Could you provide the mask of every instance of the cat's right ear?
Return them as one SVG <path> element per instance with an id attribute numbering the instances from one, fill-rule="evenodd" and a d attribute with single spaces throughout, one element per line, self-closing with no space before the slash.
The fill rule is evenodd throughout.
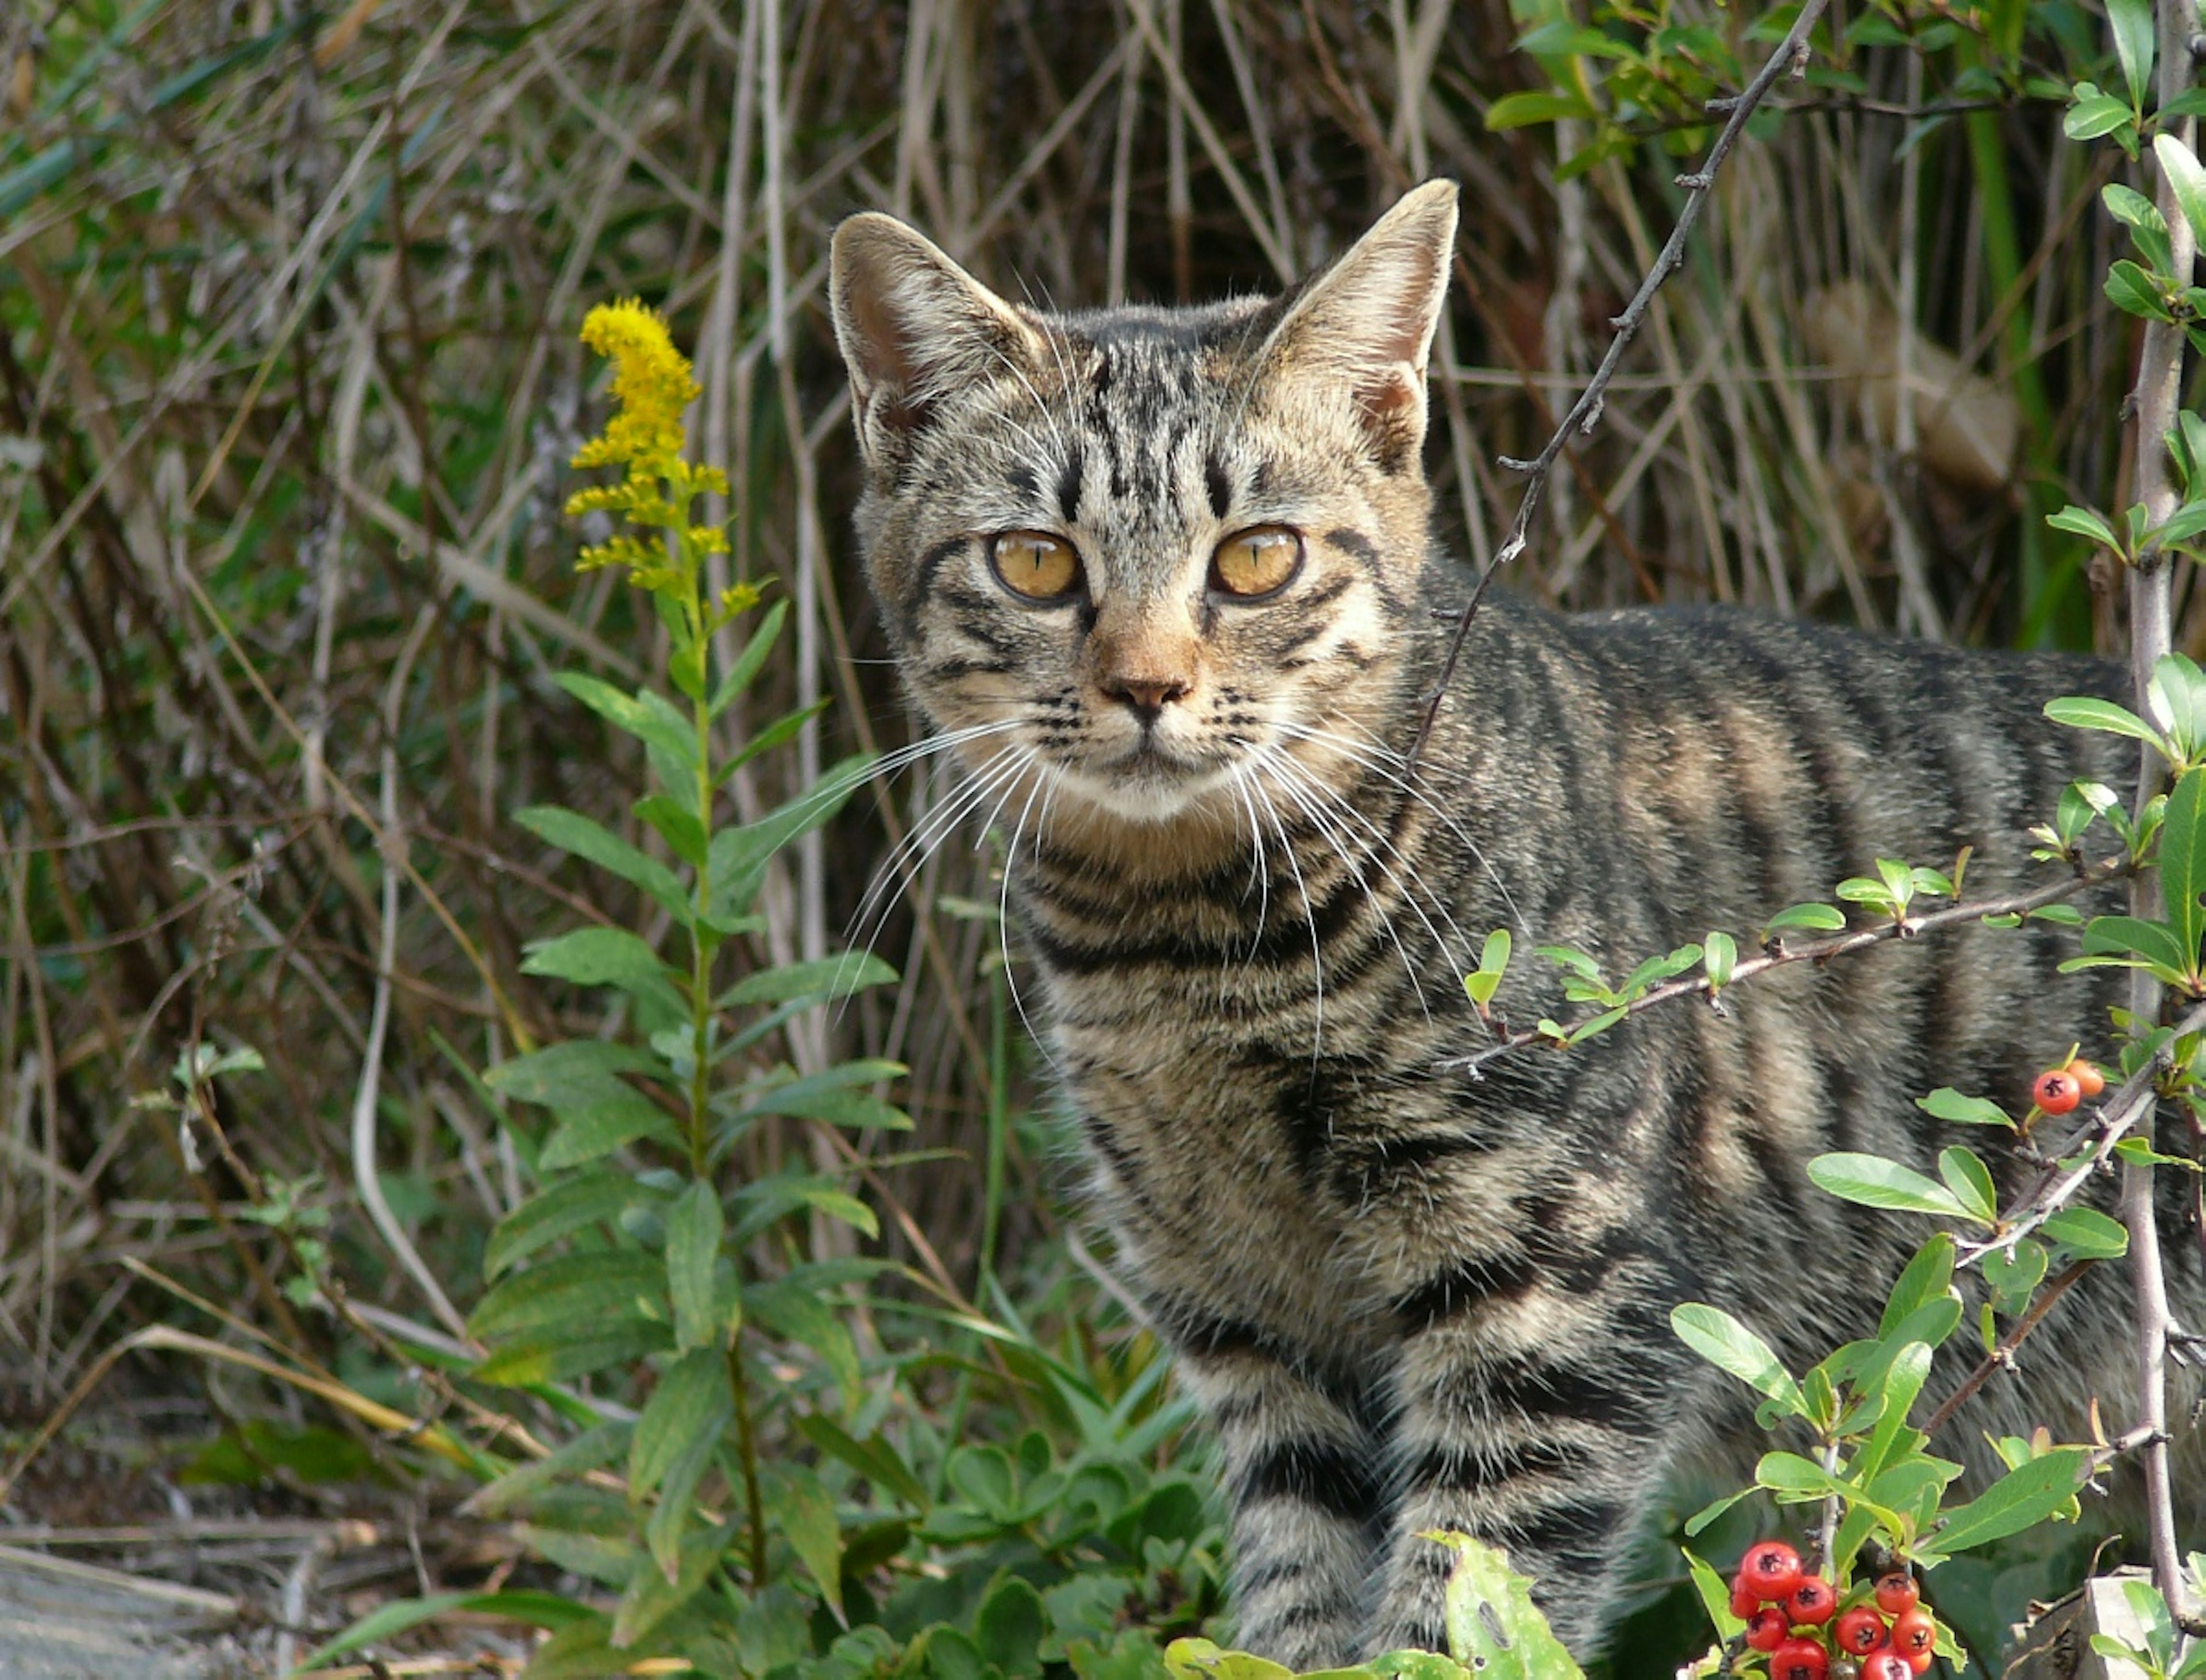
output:
<path id="1" fill-rule="evenodd" d="M 927 426 L 932 411 L 949 396 L 1007 370 L 1023 378 L 1044 365 L 1047 350 L 1039 334 L 1008 304 L 971 277 L 929 241 L 891 216 L 866 211 L 841 222 L 832 241 L 830 294 L 834 330 L 850 373 L 857 435 L 868 465 L 878 474 L 892 476 L 904 458 L 911 435 Z"/>

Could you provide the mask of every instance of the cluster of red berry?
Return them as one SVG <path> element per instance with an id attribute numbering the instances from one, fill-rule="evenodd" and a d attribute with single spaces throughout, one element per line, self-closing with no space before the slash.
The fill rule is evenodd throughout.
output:
<path id="1" fill-rule="evenodd" d="M 2106 1080 L 2093 1063 L 2078 1057 L 2060 1069 L 2048 1069 L 2040 1075 L 2032 1087 L 2032 1097 L 2037 1107 L 2048 1115 L 2056 1117 L 2073 1111 L 2084 1098 L 2097 1096 L 2104 1088 Z"/>
<path id="2" fill-rule="evenodd" d="M 1768 1653 L 1770 1680 L 1911 1680 L 1933 1663 L 1938 1632 L 1932 1617 L 1918 1608 L 1919 1589 L 1911 1575 L 1899 1570 L 1876 1582 L 1872 1597 L 1840 1611 L 1839 1593 L 1823 1576 L 1806 1571 L 1796 1550 L 1780 1540 L 1759 1542 L 1745 1552 L 1732 1586 L 1732 1611 L 1746 1620 L 1745 1642 L 1751 1650 Z"/>

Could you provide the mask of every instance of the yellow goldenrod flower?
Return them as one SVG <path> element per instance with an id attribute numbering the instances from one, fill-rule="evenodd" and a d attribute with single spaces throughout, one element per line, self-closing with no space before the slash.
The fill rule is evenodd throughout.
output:
<path id="1" fill-rule="evenodd" d="M 572 462 L 576 468 L 625 464 L 633 477 L 676 475 L 685 441 L 682 412 L 700 393 L 689 361 L 675 349 L 664 319 L 636 299 L 594 307 L 587 316 L 580 336 L 585 346 L 615 361 L 614 397 L 618 409 L 601 436 L 585 444 Z"/>

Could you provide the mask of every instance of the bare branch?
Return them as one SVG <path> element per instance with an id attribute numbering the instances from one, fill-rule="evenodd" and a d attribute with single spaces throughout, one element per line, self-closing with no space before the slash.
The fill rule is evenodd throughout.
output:
<path id="1" fill-rule="evenodd" d="M 1687 194 L 1674 228 L 1631 300 L 1612 323 L 1616 332 L 1592 378 L 1541 452 L 1528 461 L 1501 456 L 1501 464 L 1527 474 L 1517 510 L 1507 535 L 1482 573 L 1458 621 L 1455 634 L 1417 730 L 1407 750 L 1405 776 L 1413 771 L 1453 676 L 1479 603 L 1495 571 L 1522 552 L 1548 474 L 1573 432 L 1589 435 L 1601 418 L 1607 391 L 1625 350 L 1642 325 L 1654 294 L 1683 261 L 1684 247 L 1720 170 L 1752 114 L 1781 75 L 1804 72 L 1809 38 L 1828 0 L 1806 0 L 1789 32 L 1746 87 L 1738 96 L 1708 100 L 1705 108 L 1711 116 L 1728 113 L 1728 119 L 1698 170 L 1676 177 Z"/>

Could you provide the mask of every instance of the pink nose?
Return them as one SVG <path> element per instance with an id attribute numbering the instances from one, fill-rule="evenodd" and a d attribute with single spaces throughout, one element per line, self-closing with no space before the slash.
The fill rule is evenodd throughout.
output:
<path id="1" fill-rule="evenodd" d="M 1145 728 L 1154 724 L 1166 704 L 1182 699 L 1189 693 L 1189 683 L 1178 679 L 1131 679 L 1113 677 L 1105 681 L 1105 691 L 1112 698 L 1124 702 L 1136 714 Z"/>

